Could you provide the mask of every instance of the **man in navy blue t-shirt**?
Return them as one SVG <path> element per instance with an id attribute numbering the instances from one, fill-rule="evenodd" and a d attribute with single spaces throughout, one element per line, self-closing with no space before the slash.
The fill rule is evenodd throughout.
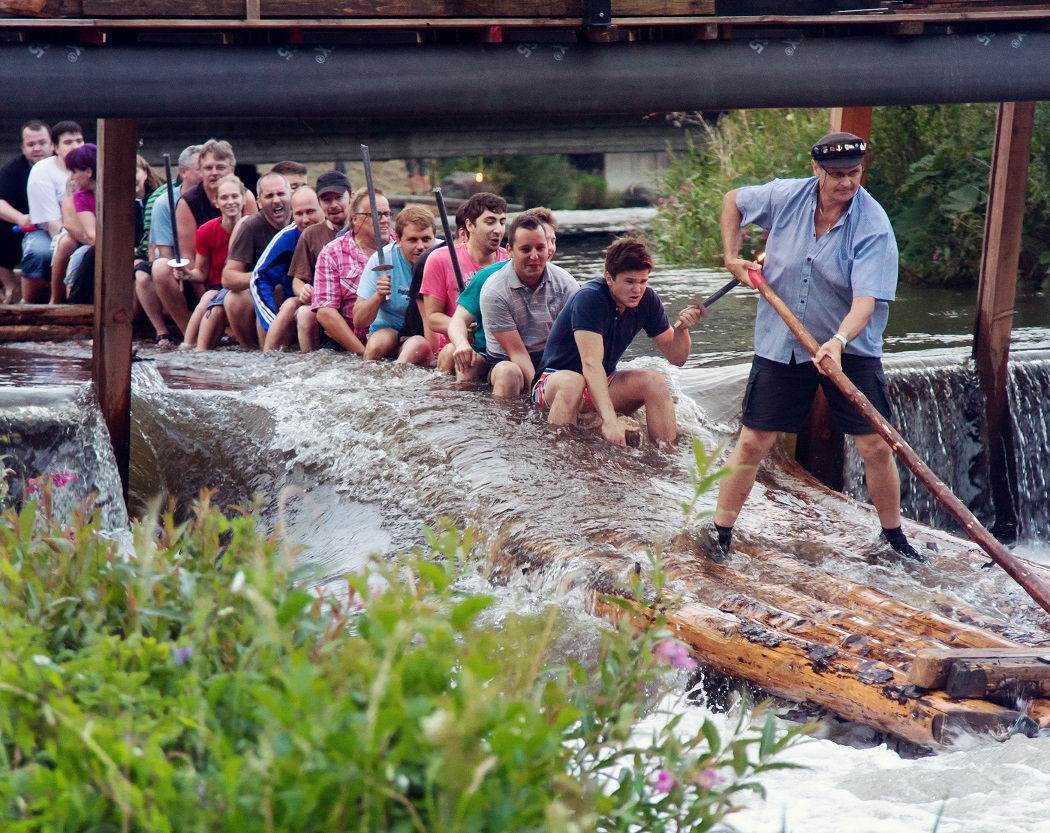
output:
<path id="1" fill-rule="evenodd" d="M 617 363 L 638 332 L 643 329 L 670 362 L 681 367 L 688 357 L 691 344 L 689 328 L 699 322 L 705 311 L 695 304 L 682 311 L 672 329 L 656 292 L 647 286 L 653 261 L 644 243 L 632 238 L 619 238 L 606 251 L 604 279 L 595 279 L 584 285 L 561 310 L 551 329 L 532 391 L 533 402 L 549 410 L 549 425 L 575 425 L 580 411 L 592 408 L 600 415 L 602 435 L 612 444 L 625 445 L 624 427 L 617 414 L 629 414 L 645 406 L 648 435 L 655 442 L 674 442 L 678 432 L 674 408 L 665 376 L 655 370 L 617 370 Z"/>

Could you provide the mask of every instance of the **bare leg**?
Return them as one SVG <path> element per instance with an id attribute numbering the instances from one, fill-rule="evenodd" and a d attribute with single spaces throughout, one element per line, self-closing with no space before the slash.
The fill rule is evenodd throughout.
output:
<path id="1" fill-rule="evenodd" d="M 281 305 L 277 314 L 271 323 L 263 343 L 263 351 L 270 351 L 279 349 L 291 344 L 295 335 L 296 312 L 303 304 L 296 298 L 289 298 Z"/>
<path id="2" fill-rule="evenodd" d="M 663 443 L 674 442 L 679 434 L 674 408 L 666 378 L 660 372 L 648 370 L 626 370 L 618 372 L 609 385 L 610 398 L 617 413 L 630 414 L 644 406 L 646 410 L 646 420 L 649 437 L 652 441 Z"/>
<path id="3" fill-rule="evenodd" d="M 522 393 L 526 383 L 521 370 L 513 361 L 500 361 L 493 369 L 491 374 L 492 390 L 493 396 L 501 398 L 510 398 L 518 396 Z"/>
<path id="4" fill-rule="evenodd" d="M 389 328 L 383 328 L 369 335 L 366 343 L 364 355 L 365 359 L 377 360 L 391 357 L 396 354 L 398 347 L 398 334 L 396 330 Z"/>
<path id="5" fill-rule="evenodd" d="M 320 340 L 320 331 L 315 312 L 310 308 L 304 305 L 296 311 L 296 321 L 297 337 L 301 352 L 309 352 L 319 350 Z"/>
<path id="6" fill-rule="evenodd" d="M 168 334 L 168 325 L 164 313 L 163 306 L 154 288 L 152 276 L 137 270 L 135 274 L 135 288 L 136 296 L 158 336 Z"/>
<path id="7" fill-rule="evenodd" d="M 5 267 L 0 267 L 0 283 L 3 289 L 2 303 L 7 304 L 16 304 L 20 301 L 22 296 L 21 287 L 19 281 L 12 270 Z"/>
<path id="8" fill-rule="evenodd" d="M 186 333 L 190 317 L 190 311 L 186 301 L 182 283 L 176 279 L 165 258 L 159 258 L 153 262 L 152 272 L 154 289 L 164 308 L 171 317 L 181 333 Z"/>
<path id="9" fill-rule="evenodd" d="M 719 492 L 713 520 L 715 524 L 725 527 L 732 527 L 754 484 L 758 466 L 772 448 L 777 438 L 777 432 L 757 430 L 743 427 L 736 445 L 728 458 L 726 466 L 731 472 L 720 481 Z"/>
<path id="10" fill-rule="evenodd" d="M 408 363 L 424 367 L 429 366 L 432 360 L 433 352 L 428 341 L 423 336 L 412 336 L 405 341 L 401 348 L 397 363 Z"/>
<path id="11" fill-rule="evenodd" d="M 256 319 L 254 303 L 251 294 L 247 289 L 242 291 L 231 291 L 227 294 L 223 304 L 227 319 L 239 344 L 243 347 L 255 347 L 259 345 L 256 328 Z"/>
<path id="12" fill-rule="evenodd" d="M 64 303 L 66 299 L 65 277 L 70 255 L 81 245 L 69 235 L 65 234 L 58 240 L 52 257 L 51 270 L 51 287 L 50 304 L 57 304 Z"/>
<path id="13" fill-rule="evenodd" d="M 547 377 L 544 387 L 544 398 L 549 408 L 548 424 L 556 426 L 575 425 L 583 400 L 585 381 L 582 374 L 567 370 L 561 370 Z"/>
<path id="14" fill-rule="evenodd" d="M 185 337 L 182 347 L 188 349 L 199 346 L 201 326 L 207 312 L 210 301 L 218 294 L 218 290 L 213 289 L 205 292 L 192 314 L 187 326 Z"/>
<path id="15" fill-rule="evenodd" d="M 437 368 L 439 372 L 447 375 L 451 375 L 455 372 L 454 355 L 454 348 L 450 341 L 441 349 L 438 355 L 437 364 Z"/>
<path id="16" fill-rule="evenodd" d="M 864 462 L 866 479 L 869 496 L 878 513 L 881 525 L 886 529 L 893 529 L 901 525 L 900 502 L 900 479 L 894 456 L 888 444 L 877 434 L 853 436 L 856 447 Z"/>
<path id="17" fill-rule="evenodd" d="M 217 306 L 206 310 L 200 324 L 200 330 L 197 338 L 196 349 L 200 351 L 207 351 L 215 348 L 225 332 L 227 320 L 223 306 Z"/>

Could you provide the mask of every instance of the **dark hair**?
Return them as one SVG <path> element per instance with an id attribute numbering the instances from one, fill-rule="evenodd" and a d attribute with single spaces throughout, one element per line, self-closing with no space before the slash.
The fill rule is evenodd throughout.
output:
<path id="1" fill-rule="evenodd" d="M 497 214 L 506 214 L 507 204 L 503 198 L 495 194 L 487 192 L 482 192 L 472 195 L 463 207 L 464 221 L 464 228 L 467 222 L 473 223 L 487 210 Z"/>
<path id="2" fill-rule="evenodd" d="M 460 205 L 455 214 L 455 230 L 466 230 L 465 221 L 465 212 L 467 204 L 466 201 Z"/>
<path id="3" fill-rule="evenodd" d="M 20 136 L 25 130 L 36 131 L 43 130 L 47 131 L 50 138 L 51 134 L 51 129 L 47 123 L 37 119 L 32 119 L 23 124 L 20 129 Z"/>
<path id="4" fill-rule="evenodd" d="M 527 213 L 520 213 L 515 218 L 509 227 L 508 236 L 509 245 L 513 246 L 516 232 L 520 229 L 532 231 L 540 231 L 546 237 L 546 232 L 543 222 L 537 217 Z"/>
<path id="5" fill-rule="evenodd" d="M 51 129 L 51 134 L 53 143 L 58 144 L 60 137 L 66 134 L 78 134 L 83 136 L 83 130 L 78 122 L 67 120 L 56 123 Z"/>
<path id="6" fill-rule="evenodd" d="M 97 161 L 97 146 L 91 143 L 87 143 L 71 150 L 65 157 L 65 165 L 69 171 L 90 170 L 93 177 L 96 175 Z"/>
<path id="7" fill-rule="evenodd" d="M 652 257 L 643 241 L 633 237 L 622 237 L 615 240 L 606 250 L 605 271 L 614 278 L 621 273 L 628 271 L 651 270 L 653 266 Z"/>
<path id="8" fill-rule="evenodd" d="M 535 218 L 556 231 L 558 228 L 558 223 L 551 209 L 541 206 L 526 210 L 524 214 Z"/>
<path id="9" fill-rule="evenodd" d="M 306 176 L 308 173 L 306 166 L 294 161 L 287 160 L 276 163 L 269 172 L 283 175 L 287 177 L 288 175 Z"/>
<path id="10" fill-rule="evenodd" d="M 136 162 L 137 168 L 144 169 L 146 173 L 146 177 L 144 185 L 145 196 L 148 196 L 160 186 L 160 180 L 157 174 L 146 160 L 140 155 L 136 155 Z"/>

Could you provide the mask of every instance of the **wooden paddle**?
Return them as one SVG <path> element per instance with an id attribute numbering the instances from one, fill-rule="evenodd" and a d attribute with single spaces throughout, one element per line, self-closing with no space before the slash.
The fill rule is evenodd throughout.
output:
<path id="1" fill-rule="evenodd" d="M 893 428 L 831 358 L 826 356 L 820 363 L 820 367 L 836 386 L 890 446 L 892 450 L 978 545 L 1022 587 L 1043 609 L 1050 613 L 1050 591 L 1026 563 L 1016 557 L 992 535 L 921 459 L 895 428 Z M 748 274 L 754 287 L 779 315 L 802 346 L 815 357 L 821 347 L 788 307 L 768 285 L 760 271 L 749 269 Z"/>

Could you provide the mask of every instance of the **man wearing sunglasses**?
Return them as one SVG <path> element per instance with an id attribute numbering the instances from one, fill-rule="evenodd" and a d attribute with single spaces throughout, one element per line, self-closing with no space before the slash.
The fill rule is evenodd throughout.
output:
<path id="1" fill-rule="evenodd" d="M 865 140 L 846 132 L 827 133 L 811 149 L 813 176 L 733 189 L 725 195 L 720 222 L 726 268 L 744 285 L 752 286 L 747 270 L 757 269 L 822 345 L 813 361 L 773 308 L 760 299 L 755 325 L 755 354 L 743 402 L 741 435 L 726 464 L 731 473 L 721 481 L 714 521 L 715 535 L 709 554 L 717 560 L 729 551 L 734 523 L 754 483 L 757 467 L 771 449 L 779 432 L 797 433 L 802 427 L 818 385 L 825 391 L 834 428 L 851 435 L 864 462 L 868 493 L 878 513 L 884 541 L 904 558 L 923 560 L 901 531 L 899 475 L 891 449 L 818 367 L 825 355 L 834 361 L 888 421 L 891 417 L 881 356 L 889 302 L 894 300 L 898 269 L 898 248 L 885 210 L 861 187 L 867 148 Z M 769 232 L 764 265 L 740 258 L 742 228 L 754 224 Z"/>

